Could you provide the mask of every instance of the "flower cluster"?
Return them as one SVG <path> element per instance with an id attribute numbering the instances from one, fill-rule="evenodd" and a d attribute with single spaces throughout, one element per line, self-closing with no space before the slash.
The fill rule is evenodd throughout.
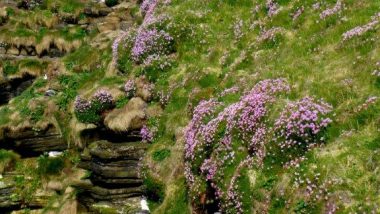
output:
<path id="1" fill-rule="evenodd" d="M 74 107 L 75 111 L 79 112 L 83 112 L 88 111 L 91 107 L 91 102 L 88 101 L 84 99 L 79 96 L 77 96 L 74 103 Z"/>
<path id="2" fill-rule="evenodd" d="M 186 162 L 189 168 L 186 171 L 185 175 L 192 193 L 202 194 L 196 189 L 202 186 L 198 183 L 203 180 L 204 182 L 209 181 L 210 187 L 215 191 L 215 197 L 221 201 L 221 208 L 226 212 L 242 213 L 242 205 L 235 183 L 240 174 L 241 167 L 246 167 L 248 162 L 251 162 L 251 157 L 255 157 L 260 165 L 265 155 L 264 145 L 269 138 L 270 129 L 267 123 L 267 118 L 269 114 L 269 108 L 272 103 L 276 101 L 276 94 L 289 91 L 290 87 L 284 79 L 273 79 L 260 81 L 253 89 L 241 97 L 239 101 L 226 106 L 214 99 L 203 101 L 196 107 L 193 114 L 193 118 L 185 130 L 185 154 Z M 235 172 L 235 178 L 227 192 L 223 192 L 224 187 L 218 186 L 218 178 L 223 177 L 223 168 L 226 164 L 231 163 L 235 160 L 232 148 L 232 140 L 237 138 L 249 153 L 247 160 L 242 162 Z M 196 165 L 201 161 L 202 165 Z M 231 91 L 237 90 L 234 87 Z M 211 152 L 211 158 L 205 158 L 210 156 Z M 213 148 L 210 152 L 209 148 Z"/>
<path id="3" fill-rule="evenodd" d="M 342 0 L 338 0 L 334 6 L 335 7 L 329 8 L 325 10 L 320 13 L 320 18 L 322 19 L 326 19 L 326 18 L 335 14 L 339 12 L 343 9 L 343 5 Z"/>
<path id="4" fill-rule="evenodd" d="M 102 106 L 107 106 L 112 105 L 114 101 L 113 97 L 110 92 L 106 91 L 108 90 L 101 89 L 97 91 L 96 92 L 93 96 L 93 101 L 99 102 Z"/>
<path id="5" fill-rule="evenodd" d="M 146 15 L 151 16 L 154 11 L 154 10 L 158 3 L 158 0 L 145 0 L 141 3 L 140 8 L 140 10 Z"/>
<path id="6" fill-rule="evenodd" d="M 261 35 L 256 39 L 260 42 L 265 41 L 274 40 L 276 36 L 277 35 L 283 32 L 283 28 L 279 27 L 274 27 L 272 28 L 268 29 L 270 30 L 265 30 L 261 32 Z"/>
<path id="7" fill-rule="evenodd" d="M 253 165 L 254 161 L 252 157 L 247 157 L 246 159 L 241 162 L 240 163 L 237 168 L 234 175 L 231 180 L 227 191 L 228 203 L 229 204 L 223 205 L 227 210 L 229 206 L 233 208 L 233 213 L 243 214 L 244 212 L 242 205 L 242 196 L 238 194 L 237 189 L 238 189 L 237 180 L 240 177 L 241 171 L 244 167 L 249 167 Z"/>
<path id="8" fill-rule="evenodd" d="M 317 101 L 313 98 L 307 97 L 299 101 L 293 102 L 288 103 L 278 119 L 276 120 L 274 128 L 277 133 L 277 138 L 280 142 L 280 146 L 283 148 L 291 148 L 294 146 L 300 145 L 301 146 L 306 144 L 307 146 L 316 142 L 318 137 L 332 121 L 331 119 L 327 117 L 327 114 L 331 112 L 332 108 L 330 105 L 322 101 Z"/>
<path id="9" fill-rule="evenodd" d="M 211 115 L 214 111 L 216 106 L 220 105 L 219 104 L 216 100 L 210 99 L 212 100 L 205 101 L 201 101 L 198 106 L 194 109 L 193 116 L 192 120 L 191 121 L 185 130 L 185 142 L 186 140 L 185 149 L 185 157 L 189 159 L 193 159 L 194 157 L 194 153 L 195 147 L 201 142 L 197 139 L 201 126 L 202 128 L 203 122 L 203 121 L 206 117 Z"/>
<path id="10" fill-rule="evenodd" d="M 356 114 L 357 113 L 367 110 L 370 106 L 374 104 L 378 101 L 378 97 L 374 96 L 369 97 L 363 104 L 362 104 L 355 109 Z"/>
<path id="11" fill-rule="evenodd" d="M 171 46 L 173 43 L 173 38 L 169 34 L 162 30 L 152 29 L 141 29 L 136 37 L 134 45 L 132 49 L 132 57 L 135 62 L 139 63 L 143 63 L 145 59 L 149 56 L 153 54 L 160 55 L 165 55 L 171 52 Z"/>
<path id="12" fill-rule="evenodd" d="M 159 91 L 158 94 L 159 102 L 162 107 L 166 106 L 169 102 L 172 94 L 172 91 L 170 91 L 166 93 L 163 91 Z"/>
<path id="13" fill-rule="evenodd" d="M 136 91 L 136 84 L 134 80 L 129 80 L 125 83 L 124 88 L 124 90 L 128 98 L 129 97 L 133 97 L 135 95 Z"/>
<path id="14" fill-rule="evenodd" d="M 79 96 L 76 97 L 74 104 L 74 111 L 78 120 L 84 123 L 92 123 L 96 124 L 100 122 L 101 120 L 101 114 L 105 111 L 110 109 L 114 107 L 114 100 L 111 94 L 107 91 L 103 89 L 100 89 L 92 96 L 90 101 L 84 99 Z"/>
<path id="15" fill-rule="evenodd" d="M 268 15 L 269 17 L 273 17 L 274 15 L 278 14 L 279 10 L 278 5 L 274 0 L 267 0 L 266 2 L 266 6 L 268 10 Z"/>
<path id="16" fill-rule="evenodd" d="M 238 40 L 242 38 L 243 36 L 242 28 L 243 28 L 244 23 L 242 19 L 238 19 L 234 24 L 233 29 L 234 36 L 236 40 Z"/>
<path id="17" fill-rule="evenodd" d="M 296 10 L 292 15 L 292 17 L 293 21 L 297 19 L 299 18 L 297 17 L 300 17 L 304 11 L 304 6 L 302 6 Z"/>
<path id="18" fill-rule="evenodd" d="M 229 94 L 233 94 L 238 92 L 239 91 L 239 87 L 235 86 L 230 88 L 224 90 L 224 91 L 221 92 L 219 96 L 221 97 L 225 96 Z"/>
<path id="19" fill-rule="evenodd" d="M 214 161 L 210 159 L 206 159 L 203 163 L 200 169 L 201 171 L 201 172 L 206 174 L 206 178 L 207 180 L 211 180 L 213 179 L 215 175 L 217 170 L 217 166 Z"/>
<path id="20" fill-rule="evenodd" d="M 140 131 L 140 134 L 142 138 L 142 142 L 146 143 L 154 141 L 153 140 L 154 136 L 152 131 L 145 125 L 144 125 Z"/>
<path id="21" fill-rule="evenodd" d="M 379 13 L 375 15 L 370 22 L 362 26 L 359 26 L 352 29 L 348 31 L 343 34 L 343 41 L 348 40 L 354 37 L 363 35 L 365 33 L 374 29 L 379 22 L 380 14 L 380 13 Z"/>

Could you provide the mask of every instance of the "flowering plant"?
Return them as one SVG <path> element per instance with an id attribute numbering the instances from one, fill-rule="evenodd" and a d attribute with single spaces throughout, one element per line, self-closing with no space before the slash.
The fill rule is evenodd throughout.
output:
<path id="1" fill-rule="evenodd" d="M 98 124 L 101 120 L 102 119 L 101 114 L 105 111 L 110 109 L 114 107 L 114 100 L 111 94 L 107 91 L 103 89 L 101 89 L 96 92 L 92 97 L 90 101 L 84 99 L 79 96 L 76 97 L 74 104 L 74 111 L 76 116 L 78 120 L 84 123 L 91 123 Z"/>

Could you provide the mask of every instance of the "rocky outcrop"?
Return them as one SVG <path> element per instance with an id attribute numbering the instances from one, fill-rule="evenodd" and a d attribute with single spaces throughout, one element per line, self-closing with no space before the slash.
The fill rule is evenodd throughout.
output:
<path id="1" fill-rule="evenodd" d="M 37 131 L 30 127 L 26 128 L 22 130 L 12 130 L 9 128 L 3 128 L 0 140 L 0 148 L 5 149 L 12 150 L 18 153 L 24 157 L 38 156 L 46 152 L 53 151 L 59 151 L 67 149 L 67 144 L 64 140 L 61 134 L 51 125 L 44 130 Z"/>
<path id="2" fill-rule="evenodd" d="M 91 210 L 95 204 L 105 204 L 112 207 L 116 210 L 120 210 L 125 209 L 125 206 L 129 200 L 129 205 L 137 207 L 136 199 L 143 195 L 143 181 L 140 174 L 140 160 L 144 155 L 145 151 L 147 148 L 147 144 L 138 141 L 136 142 L 111 142 L 104 140 L 101 140 L 91 143 L 83 154 L 80 166 L 81 167 L 91 172 L 90 177 L 86 180 L 75 185 L 81 192 L 80 196 L 78 197 L 83 204 Z"/>
<path id="3" fill-rule="evenodd" d="M 2 181 L 0 181 L 0 213 L 9 213 L 12 211 L 16 210 L 20 210 L 25 207 L 27 207 L 30 209 L 40 209 L 44 207 L 48 204 L 51 193 L 47 192 L 43 192 L 43 191 L 35 194 L 33 198 L 29 201 L 24 201 L 20 200 L 17 196 L 17 192 L 13 181 L 6 182 Z M 13 174 L 12 177 L 14 176 Z"/>
<path id="4" fill-rule="evenodd" d="M 24 74 L 21 78 L 15 78 L 7 80 L 1 83 L 0 84 L 0 105 L 8 103 L 10 99 L 11 99 L 19 95 L 31 85 L 32 85 L 33 81 L 34 81 L 35 77 L 28 74 Z"/>

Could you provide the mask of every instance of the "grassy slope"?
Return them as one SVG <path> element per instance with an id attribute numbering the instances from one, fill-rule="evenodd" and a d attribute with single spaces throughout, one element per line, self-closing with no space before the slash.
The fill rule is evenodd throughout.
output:
<path id="1" fill-rule="evenodd" d="M 165 166 L 182 156 L 182 150 L 175 150 L 182 143 L 180 137 L 175 144 L 171 137 L 179 127 L 183 127 L 187 122 L 182 115 L 186 114 L 187 97 L 193 97 L 188 101 L 195 104 L 202 98 L 206 98 L 225 88 L 235 85 L 251 88 L 258 80 L 269 78 L 286 77 L 293 86 L 292 94 L 287 98 L 294 100 L 307 95 L 325 99 L 334 106 L 335 122 L 329 130 L 328 144 L 307 154 L 308 159 L 298 168 L 284 169 L 266 164 L 262 170 L 251 171 L 241 179 L 243 183 L 248 181 L 247 177 L 257 181 L 247 185 L 253 199 L 245 199 L 248 210 L 267 210 L 272 213 L 288 213 L 290 208 L 295 212 L 322 212 L 329 202 L 323 200 L 307 203 L 304 195 L 305 185 L 297 188 L 292 184 L 298 176 L 315 180 L 315 175 L 321 173 L 318 184 L 331 180 L 342 181 L 329 187 L 331 197 L 343 213 L 363 211 L 378 211 L 380 178 L 377 172 L 380 159 L 377 154 L 380 148 L 379 127 L 379 102 L 360 114 L 353 111 L 370 96 L 378 96 L 380 91 L 379 79 L 371 75 L 379 58 L 379 31 L 372 31 L 348 41 L 342 41 L 342 34 L 356 26 L 368 23 L 373 15 L 379 12 L 380 2 L 346 0 L 344 10 L 322 21 L 319 16 L 324 9 L 334 7 L 335 1 L 327 1 L 317 10 L 311 8 L 315 1 L 296 1 L 284 0 L 278 1 L 282 10 L 271 19 L 266 15 L 265 1 L 238 0 L 234 1 L 173 1 L 164 11 L 172 15 L 177 29 L 186 28 L 188 37 L 177 38 L 178 50 L 178 67 L 166 74 L 168 82 L 162 81 L 157 85 L 184 84 L 176 89 L 160 123 L 166 125 L 166 133 L 151 147 L 152 152 L 169 147 L 172 151 L 170 157 L 161 162 L 151 160 L 152 168 L 165 181 L 169 181 L 167 198 L 156 213 L 168 213 L 178 211 L 177 200 L 181 193 L 170 191 L 176 188 L 184 188 L 180 175 L 174 176 L 177 182 L 172 182 L 173 175 Z M 276 42 L 257 42 L 260 32 L 258 25 L 253 23 L 258 23 L 266 29 L 273 27 L 282 27 L 285 31 Z M 243 37 L 237 40 L 234 36 L 234 24 L 241 20 L 244 22 L 242 29 Z M 297 20 L 293 21 L 291 15 L 301 6 L 305 6 L 305 11 Z M 261 8 L 257 14 L 251 13 L 257 4 Z M 227 56 L 224 65 L 219 64 L 223 54 Z M 351 134 L 342 136 L 342 132 L 351 130 Z M 186 209 L 186 203 L 182 203 L 180 210 Z M 199 88 L 201 92 L 191 93 L 195 88 Z"/>
<path id="2" fill-rule="evenodd" d="M 158 89 L 168 90 L 169 86 L 176 88 L 161 117 L 151 120 L 159 125 L 159 135 L 148 151 L 147 162 L 153 176 L 166 184 L 166 196 L 161 204 L 154 204 L 156 213 L 191 213 L 183 174 L 183 147 L 182 130 L 191 118 L 191 106 L 195 106 L 202 99 L 206 99 L 229 87 L 237 85 L 243 89 L 249 89 L 260 80 L 268 78 L 283 77 L 287 78 L 294 88 L 287 99 L 294 100 L 307 95 L 323 98 L 334 106 L 335 122 L 329 130 L 329 137 L 327 145 L 308 154 L 308 159 L 298 168 L 285 169 L 266 164 L 263 169 L 255 169 L 244 172 L 240 182 L 247 188 L 245 202 L 245 206 L 249 210 L 267 210 L 272 213 L 287 213 L 291 210 L 310 212 L 320 212 L 327 203 L 323 201 L 308 204 L 302 193 L 306 186 L 296 188 L 292 184 L 299 174 L 310 179 L 315 179 L 315 174 L 320 173 L 320 183 L 337 178 L 344 181 L 333 185 L 329 190 L 342 213 L 368 211 L 373 210 L 375 205 L 380 203 L 379 194 L 380 178 L 378 173 L 380 140 L 379 135 L 379 103 L 359 114 L 354 112 L 355 108 L 360 105 L 370 96 L 379 95 L 380 87 L 380 80 L 371 75 L 379 56 L 379 31 L 372 31 L 360 37 L 343 42 L 341 34 L 358 25 L 366 24 L 375 13 L 379 12 L 380 2 L 369 0 L 358 1 L 344 0 L 345 8 L 339 15 L 335 15 L 321 21 L 318 14 L 327 7 L 332 7 L 336 1 L 328 0 L 317 10 L 312 9 L 313 0 L 296 1 L 278 0 L 282 11 L 271 19 L 267 18 L 264 0 L 213 0 L 209 1 L 189 0 L 172 0 L 171 4 L 162 8 L 160 12 L 171 15 L 177 46 L 176 62 L 177 66 L 161 75 L 156 84 Z M 63 91 L 53 100 L 63 109 L 70 108 L 74 97 L 79 93 L 84 94 L 96 85 L 111 85 L 120 84 L 120 80 L 127 77 L 114 76 L 104 79 L 105 73 L 111 54 L 109 49 L 86 55 L 89 46 L 84 45 L 79 49 L 62 60 L 69 76 L 60 79 L 59 89 Z M 32 91 L 43 87 L 36 83 L 33 88 L 26 91 L 9 105 L 0 108 L 0 125 L 10 122 L 12 112 L 17 110 L 23 112 L 19 107 L 26 106 L 30 100 L 43 95 Z M 273 27 L 282 27 L 284 32 L 276 42 L 257 42 L 260 32 L 258 23 L 266 29 Z M 292 21 L 291 14 L 301 5 L 305 7 L 305 11 L 296 21 Z M 241 20 L 243 36 L 238 40 L 234 35 L 234 25 Z M 94 54 L 102 62 L 98 69 L 92 70 L 95 66 L 89 61 Z M 62 120 L 61 129 L 69 131 L 70 112 L 66 114 L 68 120 Z M 76 10 L 67 5 L 61 7 L 63 12 Z M 257 15 L 252 13 L 256 5 L 262 6 Z M 351 131 L 350 135 L 341 136 L 342 131 Z M 33 38 L 38 36 L 41 31 L 33 31 Z M 18 123 L 23 120 L 24 116 L 12 122 Z M 86 70 L 82 73 L 74 73 L 78 70 Z"/>

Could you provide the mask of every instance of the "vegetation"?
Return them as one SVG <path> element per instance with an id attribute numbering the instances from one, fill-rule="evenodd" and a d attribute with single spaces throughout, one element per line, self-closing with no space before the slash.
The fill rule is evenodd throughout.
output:
<path id="1" fill-rule="evenodd" d="M 12 130 L 36 130 L 49 124 L 56 126 L 70 144 L 73 157 L 86 157 L 88 140 L 83 134 L 91 127 L 108 130 L 103 121 L 110 114 L 123 110 L 123 118 L 133 121 L 133 134 L 140 132 L 139 140 L 148 147 L 143 159 L 145 192 L 153 213 L 250 213 L 379 213 L 380 196 L 379 191 L 380 178 L 378 174 L 380 143 L 379 127 L 380 57 L 379 48 L 380 2 L 371 0 L 306 0 L 302 1 L 280 0 L 176 0 L 166 1 L 146 0 L 136 3 L 121 4 L 116 0 L 107 0 L 103 3 L 73 0 L 48 0 L 30 7 L 7 6 L 1 14 L 0 49 L 8 57 L 0 62 L 0 83 L 5 84 L 25 74 L 36 77 L 31 85 L 0 107 L 0 142 Z M 0 161 L 4 169 L 18 172 L 13 181 L 18 188 L 13 198 L 31 202 L 34 192 L 42 186 L 40 178 L 51 179 L 66 167 L 74 175 L 80 168 L 75 164 L 67 164 L 68 156 L 52 158 L 45 155 L 28 159 L 0 149 Z M 123 141 L 117 138 L 126 133 L 111 133 L 108 140 Z M 144 109 L 133 109 L 137 96 Z M 46 95 L 49 90 L 54 91 L 54 95 Z M 38 165 L 37 173 L 31 169 Z"/>

